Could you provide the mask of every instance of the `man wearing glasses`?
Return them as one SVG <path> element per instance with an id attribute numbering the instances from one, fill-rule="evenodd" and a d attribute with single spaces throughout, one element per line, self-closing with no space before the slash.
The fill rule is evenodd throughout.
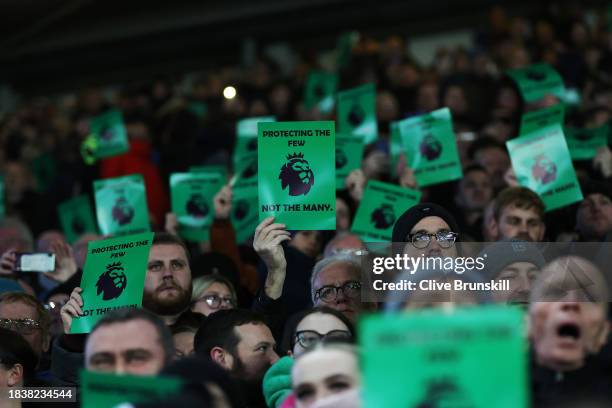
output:
<path id="1" fill-rule="evenodd" d="M 26 293 L 14 292 L 7 292 L 0 295 L 0 326 L 16 332 L 22 335 L 30 345 L 38 357 L 48 350 L 50 342 L 49 330 L 49 318 L 41 304 L 32 296 Z"/>

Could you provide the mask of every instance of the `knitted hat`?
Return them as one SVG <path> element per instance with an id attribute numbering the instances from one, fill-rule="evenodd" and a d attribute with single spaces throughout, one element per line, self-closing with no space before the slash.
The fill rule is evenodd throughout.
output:
<path id="1" fill-rule="evenodd" d="M 273 365 L 269 368 L 264 377 L 263 382 L 263 392 L 268 407 L 273 408 L 278 408 L 284 400 L 291 392 L 292 388 L 291 379 L 291 370 L 294 362 L 293 358 L 289 356 L 285 356 L 280 359 Z"/>
<path id="2" fill-rule="evenodd" d="M 410 208 L 399 217 L 394 226 L 392 236 L 392 242 L 405 242 L 412 229 L 418 222 L 427 217 L 437 216 L 443 219 L 449 226 L 452 232 L 459 233 L 459 227 L 454 217 L 445 208 L 433 203 L 422 203 Z"/>
<path id="3" fill-rule="evenodd" d="M 508 265 L 519 262 L 527 262 L 533 264 L 540 270 L 546 262 L 536 245 L 527 241 L 513 239 L 511 240 L 505 240 L 496 242 L 483 249 L 478 256 L 486 258 L 485 267 L 480 273 L 485 280 L 493 279 Z"/>

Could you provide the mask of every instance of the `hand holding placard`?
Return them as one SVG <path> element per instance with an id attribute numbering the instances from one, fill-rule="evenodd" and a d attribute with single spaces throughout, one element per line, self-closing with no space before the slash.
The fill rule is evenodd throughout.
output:
<path id="1" fill-rule="evenodd" d="M 253 246 L 258 255 L 260 256 L 268 269 L 268 273 L 264 289 L 267 295 L 273 299 L 277 299 L 281 295 L 285 277 L 287 264 L 283 248 L 281 247 L 282 242 L 290 240 L 291 237 L 284 224 L 277 223 L 273 223 L 275 217 L 268 217 L 261 222 L 256 228 Z"/>
<path id="2" fill-rule="evenodd" d="M 65 334 L 70 334 L 71 325 L 72 325 L 73 318 L 78 317 L 83 315 L 83 311 L 82 308 L 84 304 L 81 294 L 83 290 L 80 286 L 73 289 L 73 290 L 67 303 L 60 309 L 60 314 L 62 321 Z"/>

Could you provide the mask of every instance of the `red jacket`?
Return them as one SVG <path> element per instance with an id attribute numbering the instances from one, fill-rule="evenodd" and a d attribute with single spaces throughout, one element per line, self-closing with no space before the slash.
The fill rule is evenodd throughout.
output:
<path id="1" fill-rule="evenodd" d="M 100 164 L 100 174 L 102 178 L 110 178 L 123 176 L 137 173 L 143 175 L 145 183 L 148 209 L 156 225 L 163 227 L 166 213 L 169 208 L 169 201 L 165 186 L 165 182 L 162 178 L 158 169 L 151 159 L 152 151 L 150 142 L 145 140 L 130 140 L 130 149 L 127 153 L 102 160 Z"/>

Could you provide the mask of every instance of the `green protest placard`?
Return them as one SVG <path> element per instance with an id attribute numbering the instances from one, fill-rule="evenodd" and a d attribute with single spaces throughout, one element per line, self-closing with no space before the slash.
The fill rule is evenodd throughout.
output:
<path id="1" fill-rule="evenodd" d="M 579 201 L 583 198 L 562 129 L 559 125 L 553 125 L 529 134 L 524 135 L 517 139 L 509 140 L 506 144 L 511 158 L 512 164 L 518 183 L 538 193 L 544 202 L 547 211 L 562 207 Z"/>
<path id="2" fill-rule="evenodd" d="M 209 234 L 209 229 L 214 219 L 214 208 L 213 199 L 215 194 L 223 187 L 224 181 L 220 173 L 214 172 L 212 173 L 177 173 L 171 174 L 170 180 L 171 192 L 171 200 L 172 212 L 176 215 L 178 223 L 178 231 L 180 236 L 189 241 L 199 242 L 208 240 Z"/>
<path id="3" fill-rule="evenodd" d="M 368 84 L 344 91 L 338 93 L 338 105 L 337 109 L 338 131 L 362 137 L 365 144 L 368 144 L 376 140 L 378 133 L 376 115 L 376 90 L 374 84 Z"/>
<path id="4" fill-rule="evenodd" d="M 258 190 L 256 185 L 244 187 L 236 185 L 233 189 L 232 204 L 230 219 L 236 233 L 237 243 L 245 243 L 253 234 L 259 222 L 258 205 Z"/>
<path id="5" fill-rule="evenodd" d="M 234 181 L 233 189 L 242 188 L 257 187 L 258 179 L 258 153 L 253 153 L 247 156 L 246 156 L 238 163 L 234 167 L 234 174 L 229 182 Z"/>
<path id="6" fill-rule="evenodd" d="M 276 121 L 275 116 L 265 116 L 261 117 L 253 117 L 239 120 L 236 125 L 236 134 L 237 138 L 233 156 L 234 166 L 244 158 L 257 152 L 257 124 L 260 122 L 272 122 Z"/>
<path id="7" fill-rule="evenodd" d="M 73 319 L 70 334 L 89 333 L 97 321 L 110 311 L 122 308 L 141 306 L 149 252 L 153 238 L 153 232 L 133 235 L 98 241 L 91 241 L 88 245 L 86 259 L 80 286 L 83 290 L 81 295 L 83 299 L 83 315 Z"/>
<path id="8" fill-rule="evenodd" d="M 562 126 L 564 122 L 565 108 L 563 104 L 556 104 L 556 105 L 523 114 L 521 120 L 520 135 L 531 133 L 545 127 L 557 124 Z"/>
<path id="9" fill-rule="evenodd" d="M 563 81 L 558 72 L 552 67 L 545 63 L 539 63 L 523 68 L 511 70 L 507 71 L 508 76 L 514 80 L 518 87 L 524 100 L 528 103 L 538 101 L 550 94 L 562 98 L 565 93 L 565 89 Z"/>
<path id="10" fill-rule="evenodd" d="M 203 165 L 201 166 L 191 166 L 189 169 L 190 172 L 195 173 L 216 173 L 220 174 L 223 180 L 227 180 L 227 176 L 228 172 L 227 167 L 223 165 Z"/>
<path id="11" fill-rule="evenodd" d="M 364 146 L 361 138 L 353 136 L 345 137 L 347 136 L 338 136 L 336 139 L 336 150 L 335 154 L 336 162 L 336 189 L 341 190 L 346 188 L 345 183 L 346 178 L 352 170 L 360 168 L 363 154 Z"/>
<path id="12" fill-rule="evenodd" d="M 117 110 L 110 110 L 93 118 L 90 122 L 90 131 L 97 141 L 97 147 L 94 152 L 95 159 L 99 159 L 109 157 L 125 153 L 129 150 L 129 146 L 126 129 L 124 125 L 121 113 Z"/>
<path id="13" fill-rule="evenodd" d="M 390 174 L 394 177 L 400 177 L 397 173 L 397 168 L 401 153 L 403 152 L 403 148 L 399 126 L 399 121 L 395 121 L 390 123 L 390 162 L 391 170 Z"/>
<path id="14" fill-rule="evenodd" d="M 394 224 L 398 217 L 411 207 L 419 203 L 422 192 L 398 186 L 393 184 L 370 180 L 367 184 L 361 201 L 351 227 L 351 231 L 360 236 L 365 242 L 390 242 L 392 237 L 392 232 Z"/>
<path id="15" fill-rule="evenodd" d="M 413 169 L 418 185 L 422 187 L 434 184 L 451 181 L 462 177 L 462 170 L 455 137 L 453 130 L 451 113 L 447 107 L 423 115 L 406 119 L 399 122 L 399 126 L 402 142 L 406 155 L 407 165 Z"/>
<path id="16" fill-rule="evenodd" d="M 180 392 L 182 385 L 180 379 L 174 377 L 158 376 L 146 376 L 118 375 L 87 371 L 84 370 L 80 372 L 81 397 L 81 408 L 115 408 L 119 405 L 127 402 L 132 403 L 151 402 L 159 400 Z"/>
<path id="17" fill-rule="evenodd" d="M 287 230 L 335 230 L 336 173 L 335 168 L 335 131 L 334 122 L 329 121 L 313 122 L 271 122 L 259 124 L 258 160 L 259 166 L 258 178 L 259 194 L 259 221 L 269 216 L 275 216 L 277 222 L 286 224 Z"/>
<path id="18" fill-rule="evenodd" d="M 610 124 L 606 124 L 597 128 L 585 129 L 580 129 L 565 127 L 564 132 L 572 160 L 590 160 L 595 157 L 599 148 L 607 145 L 610 132 Z"/>
<path id="19" fill-rule="evenodd" d="M 439 310 L 427 310 L 409 314 L 373 315 L 364 319 L 359 331 L 364 407 L 386 408 L 415 407 L 526 408 L 528 404 L 527 349 L 522 312 L 515 308 L 489 307 L 459 309 L 451 313 Z"/>
<path id="20" fill-rule="evenodd" d="M 309 74 L 305 85 L 304 98 L 304 105 L 305 109 L 310 110 L 316 106 L 321 113 L 328 113 L 332 111 L 334 107 L 335 97 L 338 79 L 337 74 L 325 72 L 326 71 L 314 71 Z"/>
<path id="21" fill-rule="evenodd" d="M 126 235 L 143 232 L 150 230 L 149 215 L 146 199 L 145 185 L 142 176 L 137 174 L 110 179 L 96 180 L 94 184 L 95 202 L 97 219 L 100 232 L 104 235 Z"/>
<path id="22" fill-rule="evenodd" d="M 85 195 L 81 195 L 69 200 L 62 202 L 58 207 L 58 212 L 61 225 L 67 240 L 72 244 L 82 235 L 88 233 L 97 233 L 96 223 L 93 215 L 93 211 L 89 197 Z"/>

